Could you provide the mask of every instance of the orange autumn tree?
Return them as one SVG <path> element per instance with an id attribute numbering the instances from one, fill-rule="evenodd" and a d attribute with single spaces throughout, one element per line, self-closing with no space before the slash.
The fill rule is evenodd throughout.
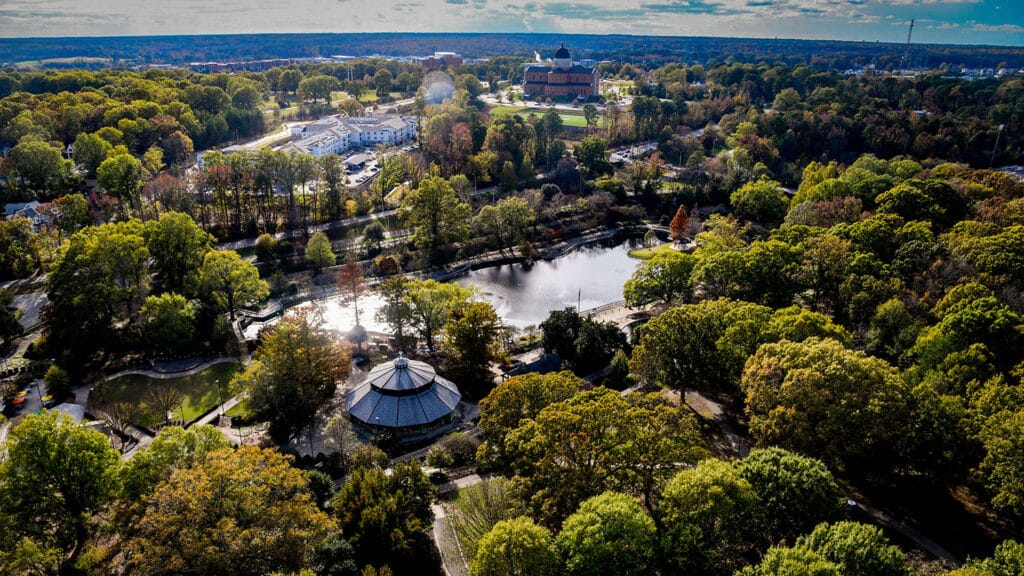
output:
<path id="1" fill-rule="evenodd" d="M 686 213 L 685 205 L 681 204 L 677 210 L 675 215 L 671 221 L 669 227 L 670 231 L 670 235 L 673 240 L 679 240 L 685 237 L 686 235 L 689 223 L 689 219 Z"/>

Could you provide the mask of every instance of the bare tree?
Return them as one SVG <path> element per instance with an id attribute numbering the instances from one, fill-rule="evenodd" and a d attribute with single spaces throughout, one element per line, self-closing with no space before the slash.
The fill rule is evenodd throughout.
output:
<path id="1" fill-rule="evenodd" d="M 365 329 L 362 328 L 359 317 L 359 297 L 367 290 L 365 278 L 362 267 L 350 253 L 337 275 L 337 284 L 345 301 L 353 306 L 356 325 L 349 339 L 356 342 L 360 353 L 362 349 L 362 344 L 365 339 Z"/>
<path id="2" fill-rule="evenodd" d="M 329 419 L 323 429 L 325 441 L 328 447 L 336 451 L 341 457 L 343 462 L 347 461 L 347 453 L 356 445 L 357 439 L 351 423 L 346 414 L 336 414 Z"/>
<path id="3" fill-rule="evenodd" d="M 164 419 L 165 425 L 170 419 L 170 414 L 174 409 L 178 408 L 184 399 L 184 395 L 175 387 L 169 384 L 160 383 L 152 386 L 149 390 L 146 396 L 147 404 L 153 414 Z"/>
<path id="4" fill-rule="evenodd" d="M 131 444 L 128 439 L 135 439 L 130 433 L 130 428 L 140 415 L 141 411 L 139 404 L 121 401 L 112 403 L 104 406 L 102 413 L 103 420 L 118 436 L 121 441 L 119 448 L 122 454 L 126 452 Z"/>

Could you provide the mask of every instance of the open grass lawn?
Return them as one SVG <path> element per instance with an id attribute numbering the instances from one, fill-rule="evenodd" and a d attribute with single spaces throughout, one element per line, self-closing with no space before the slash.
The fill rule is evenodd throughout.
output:
<path id="1" fill-rule="evenodd" d="M 492 114 L 504 112 L 505 113 L 516 114 L 525 119 L 532 113 L 539 116 L 545 113 L 546 108 L 529 108 L 521 106 L 509 105 L 498 105 L 489 109 Z M 586 128 L 586 121 L 582 113 L 576 114 L 560 110 L 557 111 L 565 126 L 569 126 L 581 128 Z M 598 118 L 598 126 L 603 126 L 604 122 L 604 118 Z"/>
<path id="2" fill-rule="evenodd" d="M 104 383 L 93 392 L 89 401 L 101 403 L 126 402 L 140 404 L 146 402 L 146 395 L 151 386 L 163 383 L 174 385 L 184 396 L 184 400 L 174 412 L 176 417 L 185 420 L 191 420 L 220 404 L 220 393 L 218 389 L 218 380 L 223 387 L 226 401 L 228 394 L 227 386 L 233 376 L 240 368 L 240 364 L 229 362 L 214 365 L 195 375 L 172 379 L 157 379 L 139 375 L 128 375 Z M 152 414 L 144 413 L 139 417 L 139 424 L 150 425 L 160 422 L 159 418 Z"/>
<path id="3" fill-rule="evenodd" d="M 647 248 L 632 250 L 629 253 L 630 256 L 636 258 L 646 260 L 653 258 L 653 256 L 659 253 L 673 251 L 672 244 L 671 242 Z"/>

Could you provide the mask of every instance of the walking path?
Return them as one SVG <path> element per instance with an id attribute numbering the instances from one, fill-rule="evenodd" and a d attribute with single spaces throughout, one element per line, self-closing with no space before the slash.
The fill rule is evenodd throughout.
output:
<path id="1" fill-rule="evenodd" d="M 431 509 L 433 517 L 432 535 L 440 556 L 442 568 L 446 576 L 468 576 L 469 568 L 458 538 L 453 526 L 449 521 L 444 506 L 439 503 L 431 503 Z"/>
<path id="2" fill-rule="evenodd" d="M 443 570 L 447 576 L 467 576 L 469 572 L 468 563 L 453 525 L 449 520 L 444 503 L 435 502 L 430 506 L 434 516 L 433 525 L 433 538 L 441 557 Z M 439 494 L 447 494 L 466 487 L 482 483 L 490 478 L 488 475 L 473 474 L 439 486 Z"/>
<path id="3" fill-rule="evenodd" d="M 224 356 L 204 361 L 199 364 L 178 370 L 173 370 L 161 369 L 157 367 L 160 363 L 153 363 L 153 366 L 149 368 L 133 368 L 120 371 L 104 378 L 104 382 L 124 376 L 131 375 L 140 375 L 156 379 L 175 379 L 190 376 L 198 373 L 216 364 L 229 363 L 237 363 L 246 364 L 245 360 L 240 362 L 237 357 L 229 356 Z"/>
<path id="4" fill-rule="evenodd" d="M 850 503 L 873 518 L 875 522 L 898 533 L 914 542 L 923 549 L 953 568 L 961 567 L 961 562 L 950 552 L 918 530 L 908 526 L 889 516 L 880 510 L 860 502 L 855 502 L 851 500 Z"/>

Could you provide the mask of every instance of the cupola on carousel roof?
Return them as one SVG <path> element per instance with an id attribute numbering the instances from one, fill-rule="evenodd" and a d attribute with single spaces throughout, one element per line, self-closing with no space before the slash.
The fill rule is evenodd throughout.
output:
<path id="1" fill-rule="evenodd" d="M 449 422 L 462 396 L 455 384 L 437 375 L 433 367 L 423 362 L 400 357 L 394 360 L 377 365 L 369 373 L 367 379 L 346 395 L 346 402 L 350 416 L 366 426 L 399 429 L 416 429 L 429 428 Z"/>

